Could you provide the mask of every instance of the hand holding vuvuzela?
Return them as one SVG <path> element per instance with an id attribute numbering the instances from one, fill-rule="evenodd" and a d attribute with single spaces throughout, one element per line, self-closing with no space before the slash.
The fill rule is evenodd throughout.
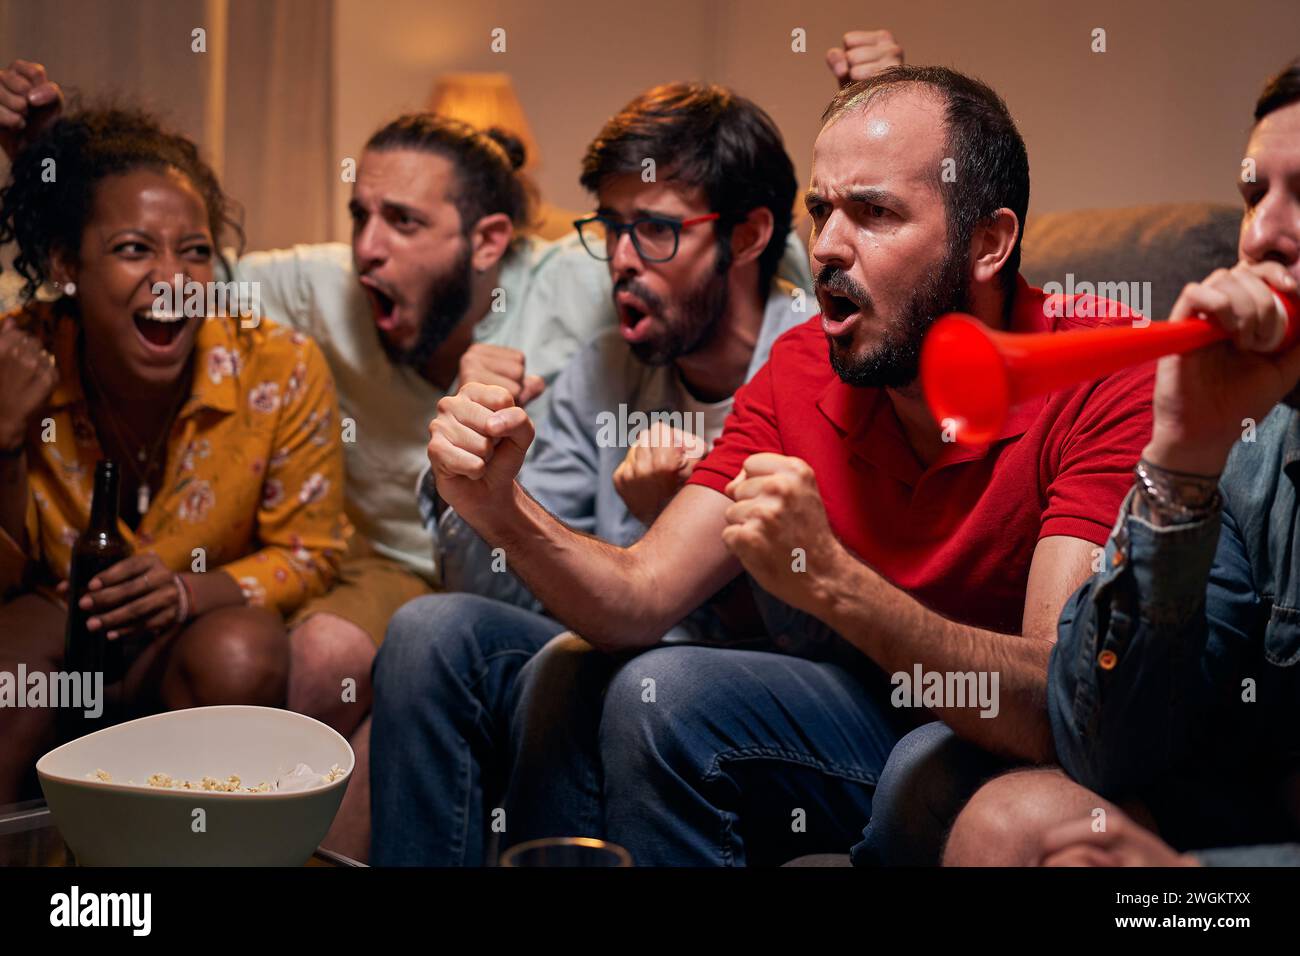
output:
<path id="1" fill-rule="evenodd" d="M 921 356 L 921 378 L 928 405 L 936 421 L 955 423 L 957 440 L 971 444 L 984 444 L 995 438 L 1009 408 L 1029 398 L 1164 356 L 1155 388 L 1156 436 L 1165 445 L 1193 440 L 1206 443 L 1206 453 L 1183 456 L 1183 465 L 1219 466 L 1240 431 L 1242 417 L 1260 418 L 1294 387 L 1300 372 L 1300 349 L 1290 347 L 1300 335 L 1300 304 L 1294 278 L 1277 262 L 1265 262 L 1216 271 L 1202 283 L 1188 284 L 1174 306 L 1170 321 L 1138 327 L 1108 327 L 1076 332 L 1017 334 L 994 331 L 968 316 L 952 315 L 940 318 L 926 337 Z"/>

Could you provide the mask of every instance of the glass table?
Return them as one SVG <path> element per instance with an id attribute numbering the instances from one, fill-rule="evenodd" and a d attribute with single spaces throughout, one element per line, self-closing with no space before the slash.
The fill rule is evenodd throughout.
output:
<path id="1" fill-rule="evenodd" d="M 31 800 L 25 802 L 0 806 L 0 866 L 21 866 L 64 867 L 77 865 L 71 850 L 65 844 L 48 808 L 43 800 Z M 365 865 L 352 859 L 319 847 L 304 866 L 343 867 L 360 867 Z"/>

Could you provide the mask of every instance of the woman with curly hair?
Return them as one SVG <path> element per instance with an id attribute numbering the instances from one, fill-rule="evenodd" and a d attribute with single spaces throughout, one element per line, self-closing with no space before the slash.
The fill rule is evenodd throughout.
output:
<path id="1" fill-rule="evenodd" d="M 95 462 L 108 457 L 120 465 L 121 532 L 133 553 L 92 580 L 79 606 L 89 614 L 88 628 L 119 644 L 122 672 L 104 677 L 128 714 L 223 703 L 283 705 L 289 656 L 282 617 L 330 586 L 350 529 L 342 511 L 342 454 L 336 398 L 328 368 L 312 340 L 267 321 L 189 308 L 204 295 L 160 307 L 164 287 L 211 289 L 222 234 L 240 231 L 216 178 L 191 142 L 134 109 L 75 112 L 28 134 L 0 196 L 0 243 L 16 243 L 14 267 L 24 280 L 25 307 L 0 319 L 0 672 L 57 671 L 62 660 L 70 548 L 89 518 Z M 54 740 L 55 714 L 49 707 L 0 710 L 0 804 L 15 799 L 34 759 Z"/>

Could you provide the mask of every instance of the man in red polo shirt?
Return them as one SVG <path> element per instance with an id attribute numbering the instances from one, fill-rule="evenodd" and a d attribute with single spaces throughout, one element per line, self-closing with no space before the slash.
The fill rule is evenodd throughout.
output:
<path id="1" fill-rule="evenodd" d="M 806 202 L 814 224 L 810 254 L 822 314 L 777 340 L 768 363 L 738 394 L 723 436 L 642 540 L 624 549 L 573 532 L 548 515 L 514 482 L 534 427 L 504 390 L 472 384 L 440 402 L 428 450 L 440 494 L 496 548 L 553 615 L 603 652 L 641 650 L 743 570 L 751 576 L 772 639 L 768 650 L 664 645 L 623 663 L 606 690 L 599 734 L 607 835 L 643 864 L 776 862 L 802 853 L 844 850 L 869 817 L 886 759 L 903 734 L 934 717 L 967 752 L 1029 761 L 1050 759 L 1053 747 L 1044 703 L 1047 660 L 1062 603 L 1092 570 L 1150 426 L 1150 367 L 1071 388 L 1015 408 L 998 440 L 984 450 L 957 447 L 927 412 L 916 380 L 920 340 L 938 314 L 960 308 L 996 328 L 1035 331 L 1096 324 L 1116 310 L 1111 303 L 1048 298 L 1018 278 L 1020 239 L 1030 189 L 1024 145 L 1003 102 L 987 86 L 945 68 L 898 67 L 841 90 L 825 113 Z"/>

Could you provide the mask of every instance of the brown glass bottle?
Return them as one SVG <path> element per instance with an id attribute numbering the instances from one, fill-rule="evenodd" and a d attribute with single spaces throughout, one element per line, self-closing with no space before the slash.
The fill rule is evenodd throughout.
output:
<path id="1" fill-rule="evenodd" d="M 130 547 L 119 531 L 119 470 L 113 459 L 102 459 L 96 467 L 90 522 L 73 546 L 70 566 L 64 666 L 64 671 L 80 673 L 102 673 L 104 688 L 122 678 L 122 658 L 120 642 L 107 640 L 105 627 L 91 632 L 86 625 L 93 613 L 81 610 L 79 604 L 92 578 L 130 555 Z M 76 736 L 110 723 L 110 710 L 106 705 L 103 716 L 97 720 L 84 718 L 81 711 L 72 711 L 64 715 L 68 720 L 68 737 Z"/>

